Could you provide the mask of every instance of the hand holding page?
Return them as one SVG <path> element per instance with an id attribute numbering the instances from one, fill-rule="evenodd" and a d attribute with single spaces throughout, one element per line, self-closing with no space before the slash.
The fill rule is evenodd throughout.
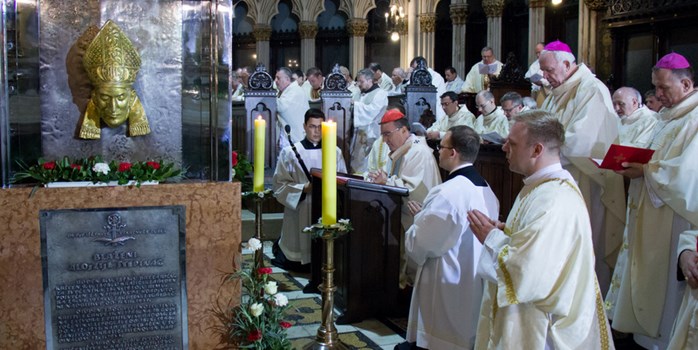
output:
<path id="1" fill-rule="evenodd" d="M 612 144 L 604 158 L 600 163 L 598 159 L 592 159 L 593 162 L 600 168 L 617 171 L 626 169 L 621 164 L 625 162 L 646 164 L 651 158 L 655 150 Z"/>
<path id="2" fill-rule="evenodd" d="M 507 141 L 504 137 L 493 131 L 493 132 L 482 134 L 481 137 L 483 140 L 493 144 L 503 144 Z"/>

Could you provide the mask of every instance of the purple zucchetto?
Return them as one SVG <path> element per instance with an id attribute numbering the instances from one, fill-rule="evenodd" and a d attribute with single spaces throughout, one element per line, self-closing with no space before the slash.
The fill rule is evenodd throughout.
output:
<path id="1" fill-rule="evenodd" d="M 572 52 L 569 46 L 563 42 L 556 40 L 556 41 L 548 43 L 549 44 L 545 45 L 544 50 L 549 51 L 561 51 L 565 52 L 572 53 Z"/>
<path id="2" fill-rule="evenodd" d="M 690 63 L 686 59 L 686 58 L 679 54 L 673 52 L 664 56 L 656 63 L 655 68 L 672 69 L 683 69 L 690 68 Z"/>

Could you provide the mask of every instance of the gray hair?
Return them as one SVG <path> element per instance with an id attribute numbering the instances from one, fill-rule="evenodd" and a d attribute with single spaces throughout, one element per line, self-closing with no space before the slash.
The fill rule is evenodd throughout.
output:
<path id="1" fill-rule="evenodd" d="M 373 72 L 372 70 L 368 68 L 364 68 L 358 72 L 356 77 L 358 81 L 359 76 L 363 76 L 364 78 L 368 80 L 372 80 L 373 78 Z"/>
<path id="2" fill-rule="evenodd" d="M 491 91 L 487 90 L 483 90 L 479 92 L 478 92 L 476 96 L 480 96 L 486 100 L 488 101 L 491 100 L 493 101 L 494 100 L 494 96 Z"/>
<path id="3" fill-rule="evenodd" d="M 541 52 L 541 56 L 542 56 L 548 53 L 552 53 L 554 56 L 557 62 L 560 62 L 567 61 L 571 64 L 576 63 L 576 59 L 574 55 L 571 53 L 563 51 L 556 51 L 544 50 Z"/>
<path id="4" fill-rule="evenodd" d="M 522 96 L 518 93 L 514 91 L 511 91 L 506 93 L 500 98 L 499 102 L 501 106 L 501 104 L 506 101 L 511 101 L 514 106 L 523 106 L 523 103 Z"/>

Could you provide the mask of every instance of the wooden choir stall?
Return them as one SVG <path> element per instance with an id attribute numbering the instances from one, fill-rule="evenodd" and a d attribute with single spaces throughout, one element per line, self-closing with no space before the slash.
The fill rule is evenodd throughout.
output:
<path id="1" fill-rule="evenodd" d="M 375 184 L 344 174 L 337 174 L 337 217 L 350 219 L 354 230 L 334 241 L 334 260 L 335 266 L 334 279 L 337 289 L 334 294 L 335 306 L 341 313 L 337 320 L 338 325 L 358 322 L 366 318 L 406 314 L 409 309 L 409 299 L 400 298 L 399 282 L 401 235 L 401 212 L 402 198 L 408 196 L 408 190 L 404 188 Z M 322 241 L 318 239 L 312 243 L 312 279 L 303 291 L 317 292 L 317 287 L 321 282 L 321 269 L 322 253 Z M 315 223 L 321 215 L 321 170 L 312 168 L 312 216 Z"/>

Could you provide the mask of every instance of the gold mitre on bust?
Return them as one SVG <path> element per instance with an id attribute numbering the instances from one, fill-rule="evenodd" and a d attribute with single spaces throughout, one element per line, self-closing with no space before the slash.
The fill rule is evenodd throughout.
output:
<path id="1" fill-rule="evenodd" d="M 132 87 L 141 65 L 140 56 L 130 40 L 114 22 L 108 20 L 94 38 L 87 48 L 83 60 L 83 65 L 94 88 L 80 127 L 79 137 L 85 139 L 99 139 L 101 132 L 101 120 L 112 128 L 122 125 L 128 118 L 129 126 L 129 136 L 138 136 L 150 133 L 150 128 L 142 105 L 135 91 Z"/>

